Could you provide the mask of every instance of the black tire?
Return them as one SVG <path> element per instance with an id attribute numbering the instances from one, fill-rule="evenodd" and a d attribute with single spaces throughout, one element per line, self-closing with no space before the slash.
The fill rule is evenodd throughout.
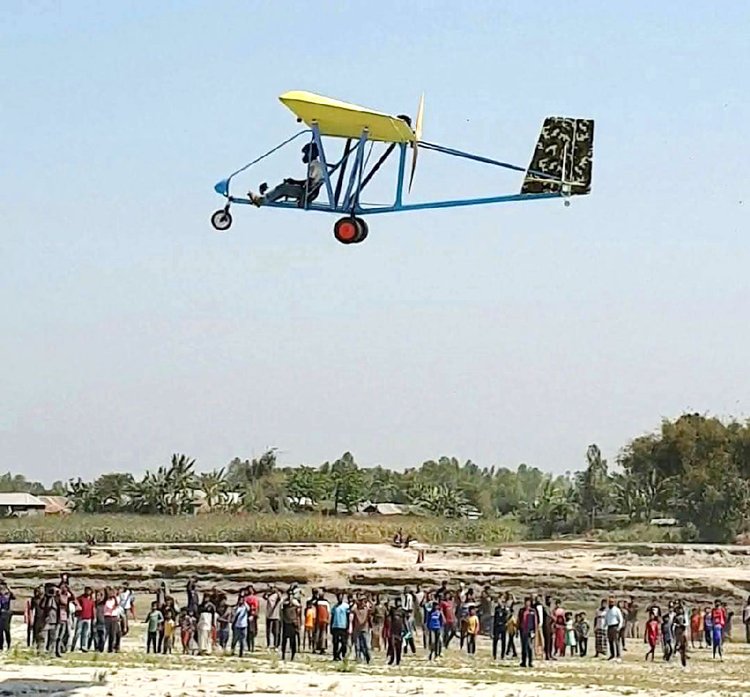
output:
<path id="1" fill-rule="evenodd" d="M 360 243 L 364 241 L 368 236 L 369 228 L 367 223 L 364 219 L 360 218 L 354 218 L 356 224 L 358 228 L 358 234 L 355 243 Z"/>
<path id="2" fill-rule="evenodd" d="M 232 226 L 232 217 L 229 211 L 224 209 L 222 209 L 214 212 L 211 217 L 211 225 L 218 231 L 226 231 Z"/>
<path id="3" fill-rule="evenodd" d="M 360 227 L 357 223 L 358 219 L 351 217 L 344 217 L 335 222 L 334 229 L 334 235 L 337 241 L 343 244 L 352 244 L 357 242 L 360 234 Z"/>

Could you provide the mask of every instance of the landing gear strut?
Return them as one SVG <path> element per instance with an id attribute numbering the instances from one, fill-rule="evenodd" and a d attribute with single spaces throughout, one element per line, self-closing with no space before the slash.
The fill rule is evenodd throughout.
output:
<path id="1" fill-rule="evenodd" d="M 367 238 L 368 232 L 368 225 L 364 219 L 352 216 L 339 219 L 334 226 L 334 235 L 337 240 L 343 244 L 354 244 L 363 242 Z"/>

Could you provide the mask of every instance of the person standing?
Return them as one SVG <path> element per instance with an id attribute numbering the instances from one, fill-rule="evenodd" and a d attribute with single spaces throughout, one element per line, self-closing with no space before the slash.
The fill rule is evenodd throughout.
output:
<path id="1" fill-rule="evenodd" d="M 610 597 L 608 603 L 608 608 L 605 614 L 605 622 L 607 639 L 609 647 L 609 656 L 608 660 L 620 659 L 620 630 L 624 622 L 622 611 L 615 603 L 614 598 Z"/>
<path id="2" fill-rule="evenodd" d="M 247 603 L 240 599 L 235 606 L 232 617 L 232 631 L 231 654 L 234 655 L 236 647 L 239 647 L 239 658 L 243 657 L 245 648 L 250 609 Z"/>
<path id="3" fill-rule="evenodd" d="M 477 615 L 477 610 L 475 606 L 471 605 L 468 611 L 469 613 L 467 619 L 466 633 L 467 653 L 470 655 L 476 655 L 476 642 L 480 627 L 480 621 Z"/>
<path id="4" fill-rule="evenodd" d="M 72 649 L 74 650 L 77 642 L 79 645 L 81 652 L 87 652 L 91 643 L 91 639 L 93 630 L 93 624 L 95 617 L 95 603 L 93 595 L 93 588 L 86 586 L 84 592 L 77 600 L 78 615 L 74 632 L 73 645 Z"/>
<path id="5" fill-rule="evenodd" d="M 63 581 L 60 585 L 56 594 L 58 605 L 58 618 L 57 643 L 59 653 L 63 653 L 67 652 L 71 635 L 69 622 L 70 616 L 70 601 L 73 596 L 67 583 Z"/>
<path id="6" fill-rule="evenodd" d="M 266 643 L 267 649 L 271 647 L 278 649 L 280 645 L 280 623 L 281 595 L 275 586 L 271 586 L 265 597 L 266 602 L 265 611 L 266 637 Z"/>
<path id="7" fill-rule="evenodd" d="M 724 629 L 727 619 L 725 610 L 722 606 L 720 601 L 716 599 L 714 608 L 711 612 L 712 640 L 713 654 L 713 658 L 718 657 L 723 660 L 723 639 Z"/>
<path id="8" fill-rule="evenodd" d="M 433 601 L 430 609 L 427 614 L 426 624 L 429 634 L 429 660 L 440 657 L 441 653 L 443 628 L 444 620 L 442 612 L 438 603 Z"/>
<path id="9" fill-rule="evenodd" d="M 540 645 L 545 660 L 551 661 L 555 660 L 554 655 L 555 621 L 554 615 L 552 609 L 552 600 L 551 596 L 546 596 L 542 604 L 540 596 L 537 608 L 537 639 L 535 645 L 538 651 Z"/>
<path id="10" fill-rule="evenodd" d="M 607 604 L 606 600 L 602 599 L 599 609 L 596 611 L 594 619 L 595 647 L 595 658 L 606 654 L 607 638 L 606 620 L 607 608 Z"/>
<path id="11" fill-rule="evenodd" d="M 314 650 L 314 638 L 315 630 L 316 610 L 313 603 L 313 600 L 307 600 L 306 607 L 304 613 L 304 629 L 302 645 L 302 651 L 307 650 L 312 653 Z"/>
<path id="12" fill-rule="evenodd" d="M 210 601 L 204 599 L 198 609 L 198 617 L 196 625 L 196 632 L 199 655 L 208 655 L 211 651 L 211 645 L 212 635 L 215 624 L 215 609 L 213 605 Z"/>
<path id="13" fill-rule="evenodd" d="M 121 590 L 118 599 L 120 607 L 122 608 L 121 618 L 122 632 L 122 636 L 126 636 L 129 631 L 129 622 L 131 619 L 135 619 L 134 608 L 134 603 L 135 597 L 133 592 L 130 588 L 128 582 L 123 582 Z"/>
<path id="14" fill-rule="evenodd" d="M 14 594 L 10 590 L 6 583 L 0 583 L 0 650 L 6 649 L 9 650 L 11 646 L 11 631 L 12 603 L 15 598 Z"/>
<path id="15" fill-rule="evenodd" d="M 96 590 L 94 607 L 95 611 L 93 630 L 93 641 L 95 649 L 98 653 L 104 653 L 107 633 L 105 614 L 105 593 L 101 590 Z"/>
<path id="16" fill-rule="evenodd" d="M 163 628 L 160 634 L 160 640 L 157 642 L 161 644 L 161 653 L 165 654 L 172 654 L 174 642 L 175 630 L 176 626 L 174 610 L 168 605 L 163 612 L 164 617 Z"/>
<path id="17" fill-rule="evenodd" d="M 649 650 L 645 656 L 645 660 L 648 661 L 650 655 L 652 662 L 653 662 L 655 658 L 655 650 L 659 635 L 659 621 L 656 616 L 652 614 L 647 621 L 644 633 L 646 642 L 649 648 Z"/>
<path id="18" fill-rule="evenodd" d="M 363 598 L 358 598 L 354 609 L 352 613 L 352 640 L 355 646 L 357 654 L 369 664 L 371 660 L 368 643 L 368 635 L 370 628 L 370 610 Z"/>
<path id="19" fill-rule="evenodd" d="M 389 613 L 389 634 L 388 638 L 389 644 L 389 656 L 388 665 L 400 665 L 401 661 L 405 628 L 405 613 L 401 606 L 400 598 L 396 597 L 394 606 Z"/>
<path id="20" fill-rule="evenodd" d="M 696 641 L 698 644 L 698 648 L 703 648 L 703 642 L 702 615 L 699 608 L 695 607 L 691 610 L 690 621 L 690 638 L 691 646 L 694 650 L 696 647 Z"/>
<path id="21" fill-rule="evenodd" d="M 151 605 L 151 609 L 145 621 L 147 625 L 147 632 L 146 653 L 157 652 L 157 638 L 160 627 L 164 620 L 163 615 L 155 600 Z"/>
<path id="22" fill-rule="evenodd" d="M 554 655 L 559 657 L 564 656 L 565 650 L 566 614 L 564 608 L 562 607 L 560 599 L 557 599 L 555 603 L 555 608 L 553 613 L 554 625 Z"/>
<path id="23" fill-rule="evenodd" d="M 519 610 L 518 621 L 518 627 L 521 639 L 521 667 L 533 668 L 534 640 L 538 627 L 538 614 L 537 609 L 532 606 L 532 600 L 530 596 L 525 599 L 524 606 Z"/>
<path id="24" fill-rule="evenodd" d="M 492 655 L 494 660 L 497 660 L 498 654 L 498 643 L 500 646 L 500 659 L 504 661 L 506 653 L 507 624 L 509 613 L 509 609 L 504 599 L 500 599 L 495 607 L 493 615 L 492 626 Z"/>
<path id="25" fill-rule="evenodd" d="M 619 640 L 621 647 L 621 651 L 623 652 L 627 651 L 626 646 L 626 642 L 627 626 L 630 621 L 630 617 L 629 613 L 628 604 L 622 601 L 616 603 L 620 609 L 623 616 L 623 621 L 619 631 Z"/>
<path id="26" fill-rule="evenodd" d="M 195 577 L 191 577 L 186 584 L 186 607 L 188 614 L 194 615 L 197 613 L 199 604 L 199 597 L 197 587 L 197 580 Z"/>
<path id="27" fill-rule="evenodd" d="M 297 650 L 297 644 L 300 628 L 300 616 L 301 610 L 299 601 L 294 596 L 290 589 L 283 601 L 280 609 L 281 631 L 281 654 L 282 660 L 286 660 L 286 648 L 289 646 L 291 660 L 294 660 Z"/>
<path id="28" fill-rule="evenodd" d="M 589 633 L 590 629 L 588 621 L 584 612 L 580 612 L 579 616 L 577 634 L 579 649 L 579 656 L 584 657 L 587 655 Z"/>
<path id="29" fill-rule="evenodd" d="M 40 653 L 42 644 L 47 654 L 55 652 L 56 657 L 60 657 L 58 637 L 59 590 L 53 586 L 45 589 L 45 596 L 42 602 L 42 611 L 41 616 L 44 622 L 42 633 L 42 641 L 36 646 Z"/>
<path id="30" fill-rule="evenodd" d="M 255 643 L 258 632 L 258 621 L 260 606 L 260 600 L 251 584 L 247 589 L 244 601 L 248 609 L 246 643 L 246 648 L 248 652 L 255 652 Z"/>
<path id="31" fill-rule="evenodd" d="M 704 636 L 706 647 L 707 648 L 712 646 L 713 629 L 712 624 L 712 609 L 710 606 L 706 606 L 703 615 Z"/>
<path id="32" fill-rule="evenodd" d="M 456 634 L 455 626 L 456 622 L 456 617 L 453 599 L 450 593 L 446 591 L 442 596 L 440 604 L 440 608 L 442 612 L 444 621 L 443 638 L 443 647 L 447 649 L 451 640 Z"/>
<path id="33" fill-rule="evenodd" d="M 314 601 L 316 612 L 315 643 L 315 650 L 321 654 L 325 654 L 328 649 L 328 638 L 331 616 L 331 609 L 330 604 L 325 595 L 325 591 L 322 587 L 318 593 L 317 597 Z"/>
<path id="34" fill-rule="evenodd" d="M 343 596 L 340 592 L 337 596 L 337 601 L 331 610 L 331 629 L 333 649 L 333 661 L 339 661 L 345 659 L 347 654 L 347 637 L 350 618 L 349 619 L 350 608 L 348 603 L 344 601 Z"/>
<path id="35" fill-rule="evenodd" d="M 43 594 L 43 587 L 39 586 L 34 589 L 33 595 L 25 602 L 24 609 L 24 620 L 26 625 L 27 647 L 30 648 L 34 643 L 34 626 L 36 618 L 36 614 L 40 611 L 40 605 Z"/>

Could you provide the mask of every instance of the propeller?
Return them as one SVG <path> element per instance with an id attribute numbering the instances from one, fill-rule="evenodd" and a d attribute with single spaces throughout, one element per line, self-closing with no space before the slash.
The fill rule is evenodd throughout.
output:
<path id="1" fill-rule="evenodd" d="M 413 145 L 413 152 L 408 190 L 411 191 L 415 173 L 418 156 L 418 143 L 421 139 L 422 135 L 422 131 L 424 110 L 424 94 L 422 94 L 419 103 L 416 117 L 414 130 L 415 138 Z"/>

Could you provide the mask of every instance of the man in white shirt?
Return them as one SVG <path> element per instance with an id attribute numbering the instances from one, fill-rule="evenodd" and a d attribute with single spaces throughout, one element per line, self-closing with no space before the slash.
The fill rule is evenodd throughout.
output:
<path id="1" fill-rule="evenodd" d="M 261 194 L 257 195 L 252 192 L 248 192 L 248 196 L 254 205 L 259 206 L 284 198 L 296 199 L 298 207 L 305 207 L 306 203 L 312 201 L 317 194 L 325 179 L 323 164 L 318 160 L 319 154 L 317 143 L 309 142 L 302 149 L 302 162 L 307 164 L 307 179 L 299 180 L 288 178 L 269 191 L 264 191 L 265 184 L 260 187 Z"/>
<path id="2" fill-rule="evenodd" d="M 122 634 L 125 635 L 129 632 L 129 619 L 134 619 L 134 593 L 129 587 L 128 582 L 124 582 L 118 598 L 119 605 L 122 609 Z"/>
<path id="3" fill-rule="evenodd" d="M 614 598 L 610 597 L 608 601 L 608 608 L 605 615 L 605 622 L 610 654 L 608 660 L 620 659 L 620 647 L 619 634 L 620 630 L 624 625 L 624 618 L 621 610 L 615 603 Z"/>

